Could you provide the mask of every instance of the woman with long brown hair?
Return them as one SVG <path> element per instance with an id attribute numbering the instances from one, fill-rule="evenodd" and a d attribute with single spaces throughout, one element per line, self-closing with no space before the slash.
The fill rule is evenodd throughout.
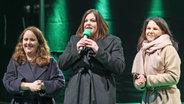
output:
<path id="1" fill-rule="evenodd" d="M 168 26 L 166 22 L 163 18 L 159 17 L 151 17 L 146 19 L 143 25 L 141 36 L 140 36 L 137 48 L 138 52 L 135 57 L 132 69 L 132 73 L 134 77 L 134 84 L 136 89 L 144 91 L 144 94 L 142 100 L 142 104 L 181 104 L 180 94 L 180 90 L 177 87 L 177 83 L 179 82 L 181 70 L 180 69 L 181 61 L 179 56 L 177 52 L 178 48 L 178 44 L 174 39 Z"/>
<path id="2" fill-rule="evenodd" d="M 50 55 L 49 48 L 45 39 L 41 31 L 37 28 L 33 26 L 29 26 L 31 27 L 28 27 L 23 31 L 19 37 L 19 39 L 12 57 L 7 67 L 7 71 L 4 75 L 3 82 L 5 87 L 9 93 L 13 95 L 13 100 L 12 98 L 11 104 L 55 104 L 55 101 L 53 97 L 54 94 L 64 87 L 65 81 L 63 74 L 59 68 L 57 62 Z"/>
<path id="3" fill-rule="evenodd" d="M 123 72 L 125 67 L 125 62 L 123 50 L 120 38 L 115 36 L 107 34 L 108 26 L 101 14 L 95 9 L 91 9 L 86 11 L 83 17 L 80 25 L 75 35 L 72 36 L 65 50 L 59 58 L 59 66 L 62 70 L 67 69 L 71 69 L 73 73 L 68 83 L 65 93 L 64 104 L 115 104 L 116 100 L 116 85 L 114 75 L 119 74 Z M 88 35 L 88 38 L 83 37 L 83 35 Z M 81 51 L 81 47 L 83 47 L 82 49 Z"/>

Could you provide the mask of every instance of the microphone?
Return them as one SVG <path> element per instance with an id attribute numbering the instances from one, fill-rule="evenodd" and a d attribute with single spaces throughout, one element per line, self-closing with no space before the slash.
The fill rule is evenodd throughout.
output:
<path id="1" fill-rule="evenodd" d="M 83 38 L 89 38 L 91 35 L 91 30 L 89 29 L 85 29 L 83 33 Z M 86 47 L 79 47 L 78 52 L 78 54 L 80 54 L 82 50 L 86 49 L 84 48 Z"/>

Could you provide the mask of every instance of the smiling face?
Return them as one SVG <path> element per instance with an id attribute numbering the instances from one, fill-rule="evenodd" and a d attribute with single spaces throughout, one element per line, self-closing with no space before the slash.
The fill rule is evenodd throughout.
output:
<path id="1" fill-rule="evenodd" d="M 24 33 L 22 43 L 23 44 L 23 48 L 27 57 L 32 57 L 33 59 L 34 55 L 36 55 L 36 52 L 39 44 L 38 41 L 38 40 L 33 32 L 29 30 L 28 30 Z"/>
<path id="2" fill-rule="evenodd" d="M 92 34 L 96 34 L 95 33 L 97 30 L 97 23 L 95 15 L 92 13 L 91 13 L 87 15 L 85 19 L 84 25 L 84 29 L 88 28 L 91 29 Z"/>
<path id="3" fill-rule="evenodd" d="M 148 41 L 149 42 L 153 41 L 154 40 L 163 34 L 163 32 L 157 24 L 152 20 L 148 22 L 146 29 L 146 38 Z"/>

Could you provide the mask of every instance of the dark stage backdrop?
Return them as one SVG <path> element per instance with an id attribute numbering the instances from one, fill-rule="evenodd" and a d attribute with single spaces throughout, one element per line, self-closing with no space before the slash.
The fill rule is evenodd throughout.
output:
<path id="1" fill-rule="evenodd" d="M 126 68 L 123 74 L 116 76 L 117 96 L 117 103 L 128 102 L 141 102 L 142 92 L 137 91 L 133 86 L 132 82 L 131 69 L 133 60 L 136 53 L 136 48 L 137 42 L 143 22 L 150 12 L 149 12 L 152 1 L 159 1 L 157 0 L 105 0 L 110 3 L 108 5 L 111 17 L 106 19 L 110 23 L 112 24 L 111 33 L 121 38 L 126 60 Z M 45 28 L 44 32 L 50 46 L 52 55 L 57 59 L 62 52 L 65 47 L 70 36 L 75 33 L 80 23 L 83 13 L 87 10 L 91 8 L 96 8 L 95 3 L 99 3 L 102 1 L 100 0 L 53 0 L 45 0 Z M 19 35 L 25 27 L 32 25 L 40 27 L 40 19 L 39 0 L 1 0 L 0 3 L 0 79 L 4 78 L 3 75 L 6 70 L 6 67 L 13 52 Z M 184 86 L 183 88 L 184 80 L 183 64 L 184 54 L 182 51 L 184 47 L 184 43 L 183 41 L 184 37 L 183 33 L 184 27 L 184 5 L 183 7 L 184 1 L 182 0 L 158 0 L 162 1 L 162 5 L 164 13 L 163 17 L 167 21 L 174 36 L 179 43 L 179 54 L 181 58 L 182 63 L 181 68 L 181 77 L 178 86 L 181 92 L 182 101 L 184 101 Z M 5 90 L 1 79 L 0 83 L 0 102 L 9 102 L 12 96 Z M 64 89 L 55 97 L 57 102 L 63 102 L 64 93 Z M 71 71 L 63 71 L 67 82 L 70 77 Z M 59 31 L 59 34 L 55 33 L 56 31 L 46 30 L 51 28 L 56 30 L 56 27 L 51 26 L 56 26 L 60 27 L 62 31 Z M 59 12 L 53 11 L 53 5 L 60 3 L 57 7 L 60 11 Z M 50 17 L 53 16 L 61 16 L 61 20 L 56 20 Z M 62 27 L 63 20 L 68 28 L 66 29 Z M 49 38 L 51 35 L 59 37 L 54 41 L 56 37 Z M 60 22 L 62 24 L 56 24 Z M 66 10 L 65 12 L 62 10 Z M 65 3 L 66 5 L 62 4 Z M 61 39 L 66 38 L 63 40 Z"/>

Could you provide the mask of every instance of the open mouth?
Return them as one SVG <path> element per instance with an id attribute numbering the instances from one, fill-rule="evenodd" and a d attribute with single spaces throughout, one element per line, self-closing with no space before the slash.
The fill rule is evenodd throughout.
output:
<path id="1" fill-rule="evenodd" d="M 86 27 L 86 29 L 92 29 L 92 27 Z"/>

